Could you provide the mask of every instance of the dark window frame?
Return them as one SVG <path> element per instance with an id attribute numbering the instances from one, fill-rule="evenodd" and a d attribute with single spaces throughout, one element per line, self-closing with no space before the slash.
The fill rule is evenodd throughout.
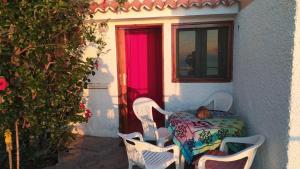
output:
<path id="1" fill-rule="evenodd" d="M 218 22 L 196 23 L 180 23 L 172 24 L 172 82 L 192 82 L 190 83 L 197 82 L 210 83 L 227 82 L 231 82 L 232 80 L 232 64 L 233 42 L 233 21 L 218 21 Z M 177 30 L 179 29 L 188 28 L 186 29 L 193 28 L 203 28 L 208 29 L 221 28 L 223 27 L 227 27 L 228 29 L 227 57 L 226 60 L 227 60 L 226 67 L 226 74 L 222 77 L 212 77 L 214 76 L 208 77 L 179 77 L 177 74 L 178 68 L 177 63 L 178 65 L 177 56 Z"/>

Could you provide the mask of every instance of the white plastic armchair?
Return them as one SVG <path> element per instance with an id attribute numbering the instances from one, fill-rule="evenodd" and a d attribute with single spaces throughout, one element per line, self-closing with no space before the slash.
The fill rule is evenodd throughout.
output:
<path id="1" fill-rule="evenodd" d="M 178 146 L 174 145 L 172 145 L 165 147 L 159 147 L 143 141 L 142 135 L 140 133 L 136 132 L 135 133 L 127 134 L 118 133 L 118 134 L 123 140 L 126 147 L 128 159 L 128 163 L 129 163 L 128 169 L 133 169 L 131 168 L 135 165 L 146 169 L 164 169 L 168 167 L 170 165 L 175 162 L 176 168 L 177 169 L 179 169 L 180 165 L 179 164 L 179 154 L 180 154 Z M 139 138 L 141 140 L 133 139 L 135 138 Z"/>
<path id="2" fill-rule="evenodd" d="M 233 98 L 231 94 L 224 92 L 217 92 L 208 97 L 208 98 L 202 105 L 206 106 L 213 102 L 213 108 L 214 110 L 227 111 L 231 108 L 233 102 Z"/>
<path id="3" fill-rule="evenodd" d="M 159 107 L 159 106 L 156 102 L 149 98 L 142 97 L 137 99 L 136 99 L 133 104 L 133 110 L 138 119 L 141 121 L 144 134 L 144 139 L 147 140 L 152 140 L 156 141 L 157 145 L 161 147 L 163 147 L 166 142 L 170 140 L 172 136 L 171 135 L 168 131 L 167 128 L 161 127 L 162 128 L 157 128 L 156 124 L 153 119 L 152 110 L 153 107 L 155 109 L 166 116 L 168 116 L 172 114 L 172 112 L 170 112 L 166 111 Z"/>
<path id="4" fill-rule="evenodd" d="M 226 152 L 227 154 L 228 149 L 226 143 L 240 143 L 249 144 L 253 145 L 239 152 L 232 155 L 222 156 L 205 155 L 201 157 L 198 163 L 198 169 L 205 169 L 205 164 L 207 160 L 216 161 L 227 162 L 236 161 L 244 158 L 247 157 L 247 160 L 244 166 L 244 169 L 250 169 L 251 166 L 258 148 L 264 143 L 265 139 L 265 137 L 261 135 L 253 135 L 255 136 L 247 137 L 239 137 L 241 138 L 228 137 L 223 140 L 220 147 L 220 151 Z"/>

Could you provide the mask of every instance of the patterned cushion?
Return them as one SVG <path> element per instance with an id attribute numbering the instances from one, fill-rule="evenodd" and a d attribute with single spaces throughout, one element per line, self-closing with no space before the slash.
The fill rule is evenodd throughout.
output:
<path id="1" fill-rule="evenodd" d="M 243 169 L 246 162 L 247 162 L 247 158 L 244 158 L 242 159 L 230 162 L 224 162 L 214 161 L 210 160 L 206 161 L 205 166 L 206 169 Z M 213 151 L 209 151 L 205 154 L 208 155 L 220 156 L 224 156 L 227 154 L 221 151 L 215 150 L 211 150 Z M 200 160 L 197 160 L 192 164 L 195 164 L 195 169 L 199 169 L 197 168 L 198 162 Z"/>

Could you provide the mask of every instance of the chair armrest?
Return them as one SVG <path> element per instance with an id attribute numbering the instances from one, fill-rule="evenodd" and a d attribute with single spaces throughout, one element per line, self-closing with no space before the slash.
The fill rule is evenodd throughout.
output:
<path id="1" fill-rule="evenodd" d="M 142 134 L 138 132 L 131 133 L 132 135 L 131 139 L 132 138 L 139 138 L 140 141 L 144 141 L 143 136 Z"/>
<path id="2" fill-rule="evenodd" d="M 162 148 L 155 145 L 151 144 L 147 142 L 139 141 L 131 139 L 127 139 L 130 141 L 134 142 L 134 143 L 136 147 L 136 149 L 140 150 L 141 151 L 146 151 L 159 152 L 163 152 Z"/>
<path id="3" fill-rule="evenodd" d="M 228 137 L 224 138 L 224 139 L 221 144 L 219 150 L 223 152 L 228 153 L 228 148 L 227 143 L 243 143 L 242 141 L 242 137 L 239 138 L 235 137 Z"/>
<path id="4" fill-rule="evenodd" d="M 174 157 L 179 158 L 180 152 L 179 147 L 176 145 L 169 145 L 171 146 L 163 147 L 162 150 L 164 152 L 168 151 L 173 150 Z"/>
<path id="5" fill-rule="evenodd" d="M 162 150 L 163 152 L 173 150 L 175 153 L 175 151 L 179 151 L 179 147 L 176 145 L 169 145 L 171 146 L 163 147 Z"/>
<path id="6" fill-rule="evenodd" d="M 160 113 L 164 115 L 169 116 L 173 114 L 173 112 L 171 112 L 164 110 L 159 107 L 156 107 L 156 108 Z"/>
<path id="7" fill-rule="evenodd" d="M 253 135 L 255 136 L 245 137 L 226 137 L 222 142 L 220 147 L 220 151 L 222 151 L 227 152 L 227 148 L 226 144 L 229 143 L 237 143 L 250 144 L 254 144 L 256 143 L 258 139 L 260 139 L 259 144 L 262 144 L 264 141 L 265 140 L 263 136 L 257 135 Z"/>
<path id="8" fill-rule="evenodd" d="M 174 154 L 179 154 L 179 150 L 178 146 L 174 145 L 172 145 L 165 147 L 160 147 L 146 142 L 136 141 L 135 141 L 131 139 L 129 139 L 129 140 L 134 142 L 137 148 L 138 149 L 142 151 L 160 152 L 166 152 L 172 150 L 174 151 Z"/>
<path id="9" fill-rule="evenodd" d="M 137 138 L 141 141 L 144 141 L 142 134 L 138 132 L 132 132 L 134 133 L 127 134 L 123 134 L 119 133 L 118 135 L 121 137 L 123 137 L 127 139 Z"/>

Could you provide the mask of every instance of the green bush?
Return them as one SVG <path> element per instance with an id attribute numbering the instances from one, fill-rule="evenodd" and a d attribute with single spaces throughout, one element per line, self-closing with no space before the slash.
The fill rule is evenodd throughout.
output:
<path id="1" fill-rule="evenodd" d="M 0 168 L 7 168 L 7 159 L 3 135 L 5 129 L 11 129 L 14 133 L 14 123 L 19 118 L 19 124 L 21 156 L 21 168 L 32 169 L 42 168 L 55 162 L 57 152 L 65 149 L 68 144 L 74 137 L 72 124 L 78 123 L 87 122 L 87 118 L 83 116 L 84 111 L 80 106 L 81 98 L 83 90 L 89 81 L 88 76 L 93 73 L 94 61 L 90 58 L 85 59 L 83 58 L 86 41 L 96 44 L 98 51 L 98 57 L 105 45 L 101 38 L 95 38 L 94 33 L 100 26 L 92 23 L 85 23 L 85 20 L 93 16 L 89 14 L 89 1 L 85 0 L 0 0 L 0 76 L 4 76 L 9 83 L 9 88 L 0 92 Z"/>

